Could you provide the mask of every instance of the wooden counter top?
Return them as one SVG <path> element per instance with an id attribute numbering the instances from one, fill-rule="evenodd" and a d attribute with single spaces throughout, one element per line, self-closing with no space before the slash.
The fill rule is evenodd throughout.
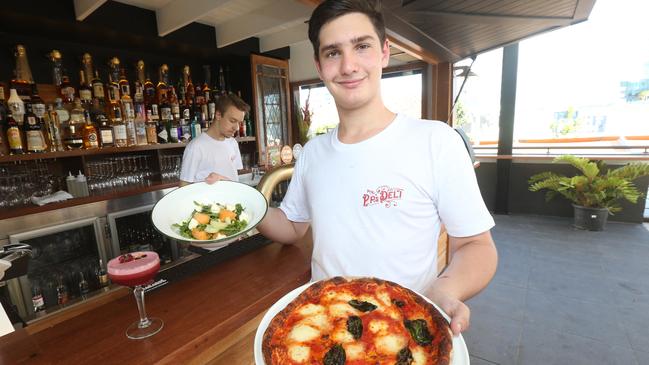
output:
<path id="1" fill-rule="evenodd" d="M 252 358 L 254 332 L 265 311 L 276 301 L 289 291 L 307 282 L 310 278 L 311 243 L 304 243 L 290 246 L 273 243 L 209 269 L 201 273 L 170 284 L 146 294 L 146 308 L 149 316 L 163 318 L 164 328 L 157 334 L 145 340 L 130 340 L 125 335 L 126 327 L 138 318 L 135 300 L 132 295 L 122 297 L 32 335 L 21 329 L 0 339 L 0 364 L 217 364 L 248 364 Z"/>

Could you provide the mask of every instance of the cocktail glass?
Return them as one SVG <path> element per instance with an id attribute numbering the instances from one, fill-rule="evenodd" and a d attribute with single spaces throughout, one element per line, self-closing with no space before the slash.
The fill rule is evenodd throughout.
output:
<path id="1" fill-rule="evenodd" d="M 126 331 L 126 337 L 133 339 L 143 339 L 152 336 L 161 330 L 165 323 L 159 318 L 150 318 L 146 315 L 144 296 L 144 285 L 150 283 L 158 272 L 160 267 L 160 261 L 156 252 L 148 251 L 140 251 L 119 256 L 109 261 L 107 267 L 108 276 L 113 282 L 122 285 L 132 287 L 139 313 L 140 319 L 129 326 Z"/>

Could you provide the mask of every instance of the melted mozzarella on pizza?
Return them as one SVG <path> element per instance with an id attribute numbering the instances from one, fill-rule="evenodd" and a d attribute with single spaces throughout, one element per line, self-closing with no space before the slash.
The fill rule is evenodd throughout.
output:
<path id="1" fill-rule="evenodd" d="M 288 354 L 291 360 L 296 361 L 294 362 L 302 363 L 309 359 L 310 355 L 310 347 L 302 345 L 293 345 L 288 348 Z"/>
<path id="2" fill-rule="evenodd" d="M 383 320 L 374 319 L 376 320 L 371 320 L 368 327 L 371 332 L 376 334 L 383 335 L 387 333 L 389 327 L 389 323 Z"/>
<path id="3" fill-rule="evenodd" d="M 417 347 L 411 350 L 414 362 L 410 365 L 425 365 L 427 362 L 427 357 L 424 351 L 421 347 Z"/>
<path id="4" fill-rule="evenodd" d="M 320 331 L 308 325 L 299 323 L 292 329 L 288 336 L 289 339 L 296 342 L 307 342 L 312 340 L 316 338 L 320 335 Z"/>
<path id="5" fill-rule="evenodd" d="M 326 303 L 334 302 L 336 301 L 347 302 L 350 300 L 354 299 L 354 297 L 351 292 L 344 290 L 331 290 L 326 292 L 323 296 L 323 301 Z"/>
<path id="6" fill-rule="evenodd" d="M 379 353 L 391 355 L 395 355 L 403 348 L 407 345 L 408 341 L 405 337 L 395 334 L 387 334 L 389 335 L 380 336 L 375 339 L 375 344 L 376 348 Z"/>
<path id="7" fill-rule="evenodd" d="M 328 308 L 329 313 L 332 317 L 337 318 L 345 317 L 346 318 L 353 315 L 359 315 L 360 311 L 357 310 L 351 306 L 346 302 L 337 302 L 330 305 Z"/>
<path id="8" fill-rule="evenodd" d="M 300 323 L 308 325 L 326 331 L 331 327 L 331 323 L 329 318 L 326 314 L 322 313 L 317 313 L 319 314 L 312 315 L 304 318 Z"/>
<path id="9" fill-rule="evenodd" d="M 316 304 L 311 303 L 307 303 L 298 309 L 298 313 L 303 316 L 309 316 L 324 312 L 326 308 L 324 306 Z"/>
<path id="10" fill-rule="evenodd" d="M 343 343 L 349 343 L 354 341 L 353 335 L 347 330 L 346 326 L 347 325 L 336 328 L 332 334 L 331 337 L 335 342 Z"/>
<path id="11" fill-rule="evenodd" d="M 353 360 L 362 359 L 362 357 L 365 353 L 365 347 L 363 343 L 353 343 L 351 344 L 347 344 L 343 346 L 345 350 L 347 360 Z"/>

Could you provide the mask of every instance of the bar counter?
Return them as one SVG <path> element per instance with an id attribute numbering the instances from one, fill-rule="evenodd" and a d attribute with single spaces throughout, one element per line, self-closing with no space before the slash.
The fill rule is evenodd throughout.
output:
<path id="1" fill-rule="evenodd" d="M 310 279 L 310 261 L 312 246 L 309 239 L 295 245 L 272 243 L 193 275 L 146 293 L 146 308 L 148 316 L 162 318 L 165 327 L 154 336 L 143 340 L 129 340 L 124 331 L 138 316 L 135 300 L 132 294 L 125 289 L 116 298 L 67 320 L 36 332 L 28 327 L 0 338 L 0 364 L 254 364 L 253 351 L 254 333 L 266 310 L 282 296 Z"/>

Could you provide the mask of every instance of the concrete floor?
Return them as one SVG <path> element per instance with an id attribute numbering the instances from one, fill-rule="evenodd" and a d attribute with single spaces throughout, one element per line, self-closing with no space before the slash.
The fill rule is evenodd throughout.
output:
<path id="1" fill-rule="evenodd" d="M 499 253 L 500 260 L 497 274 L 487 289 L 467 302 L 472 310 L 471 327 L 464 335 L 473 365 L 543 364 L 590 365 L 609 364 L 632 365 L 649 365 L 649 229 L 646 225 L 609 222 L 604 232 L 579 231 L 571 227 L 572 218 L 529 216 L 498 216 L 494 218 L 497 225 L 492 231 Z"/>

